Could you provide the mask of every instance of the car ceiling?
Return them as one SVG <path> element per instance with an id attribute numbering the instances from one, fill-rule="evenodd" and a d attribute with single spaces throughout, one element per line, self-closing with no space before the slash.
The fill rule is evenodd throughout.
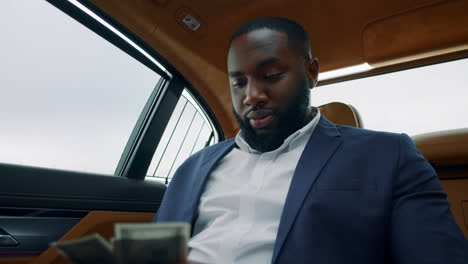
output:
<path id="1" fill-rule="evenodd" d="M 468 56 L 468 0 L 382 0 L 378 1 L 372 0 L 345 1 L 341 0 L 200 0 L 195 1 L 183 0 L 92 0 L 91 2 L 135 34 L 154 49 L 182 74 L 204 99 L 217 117 L 227 138 L 232 137 L 238 129 L 231 114 L 230 92 L 226 72 L 226 63 L 227 43 L 230 36 L 239 25 L 253 18 L 265 16 L 278 16 L 291 18 L 304 25 L 311 37 L 313 53 L 319 60 L 322 72 L 360 64 L 366 62 L 375 68 L 368 73 L 331 80 L 336 81 L 380 73 Z M 194 32 L 183 24 L 182 19 L 188 14 L 201 22 L 200 28 Z"/>

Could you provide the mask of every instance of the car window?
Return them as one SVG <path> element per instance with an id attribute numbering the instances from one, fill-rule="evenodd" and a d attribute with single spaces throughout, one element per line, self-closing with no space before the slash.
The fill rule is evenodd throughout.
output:
<path id="1" fill-rule="evenodd" d="M 377 130 L 405 133 L 412 135 L 435 131 L 468 127 L 468 102 L 468 76 L 466 72 L 468 65 L 468 58 L 444 63 L 365 78 L 316 87 L 311 92 L 311 104 L 317 106 L 336 101 L 351 104 L 357 109 L 361 116 L 365 128 Z"/>
<path id="2" fill-rule="evenodd" d="M 45 1 L 24 1 L 8 0 L 0 2 L 0 26 L 2 34 L 0 41 L 0 93 L 0 162 L 108 174 L 113 174 L 131 132 L 148 98 L 161 78 L 158 74 L 55 7 Z"/>
<path id="3" fill-rule="evenodd" d="M 188 91 L 185 89 L 176 106 L 151 162 L 146 179 L 152 179 L 159 180 L 167 184 L 169 183 L 176 170 L 184 160 L 201 149 L 218 142 L 219 138 L 207 114 L 202 109 Z"/>

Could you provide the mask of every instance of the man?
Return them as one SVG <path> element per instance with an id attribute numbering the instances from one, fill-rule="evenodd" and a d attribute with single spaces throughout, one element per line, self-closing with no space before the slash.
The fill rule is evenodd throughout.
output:
<path id="1" fill-rule="evenodd" d="M 177 171 L 168 189 L 156 217 L 156 221 L 183 221 L 193 224 L 189 260 L 203 263 L 456 263 L 468 263 L 466 240 L 454 221 L 435 172 L 418 151 L 409 137 L 403 134 L 377 132 L 332 124 L 315 108 L 309 107 L 309 89 L 316 85 L 319 71 L 318 61 L 311 54 L 309 39 L 303 28 L 294 22 L 283 18 L 260 18 L 241 26 L 231 39 L 228 55 L 228 66 L 234 115 L 241 129 L 235 139 L 228 140 L 207 148 L 189 158 Z"/>

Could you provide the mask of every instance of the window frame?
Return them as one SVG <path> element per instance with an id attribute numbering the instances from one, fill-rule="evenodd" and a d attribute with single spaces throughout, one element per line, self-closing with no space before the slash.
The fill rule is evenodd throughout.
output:
<path id="1" fill-rule="evenodd" d="M 165 183 L 167 185 L 171 180 L 175 172 L 180 165 L 180 162 L 202 149 L 213 144 L 218 143 L 218 133 L 213 127 L 212 121 L 206 115 L 197 101 L 189 90 L 184 89 L 170 118 L 170 120 L 161 138 L 161 141 L 157 147 L 146 174 L 147 179 L 155 179 Z M 185 126 L 180 121 L 182 117 L 188 112 L 191 112 L 190 107 L 194 112 L 187 115 L 192 116 L 185 130 L 181 144 L 174 142 L 174 135 L 180 128 L 180 126 Z M 187 141 L 187 136 L 191 133 L 191 129 L 198 115 L 201 119 L 200 121 L 197 135 L 195 140 L 191 141 L 192 138 Z M 171 163 L 166 174 L 157 175 L 163 160 Z M 193 144 L 190 152 L 188 156 L 184 155 L 185 157 L 179 159 L 181 153 L 185 153 L 181 150 L 183 150 L 185 143 L 189 144 Z M 167 150 L 177 151 L 173 159 L 165 157 L 166 153 L 171 153 Z M 209 129 L 209 133 L 202 133 L 205 128 Z M 178 145 L 178 148 L 172 148 L 174 143 Z M 199 145 L 200 141 L 205 143 L 203 145 Z M 206 140 L 202 139 L 207 136 Z"/>
<path id="2" fill-rule="evenodd" d="M 325 80 L 321 82 L 319 81 L 317 86 L 314 89 L 319 87 L 323 89 L 328 89 L 333 86 L 339 84 L 349 84 L 356 85 L 354 82 L 378 77 L 391 75 L 418 69 L 423 69 L 464 60 L 468 60 L 467 49 L 462 52 L 450 53 L 422 59 L 412 62 L 414 64 L 403 63 L 380 68 L 376 68 L 366 72 L 358 73 Z M 397 133 L 404 133 L 409 135 L 412 137 L 428 133 L 432 133 L 440 131 L 464 128 L 462 126 L 425 131 L 413 133 L 406 130 L 397 131 L 386 128 L 380 128 L 363 126 L 362 128 L 367 129 L 390 132 Z M 310 105 L 317 106 L 334 102 L 342 102 L 352 104 L 359 112 L 360 107 L 352 102 L 348 102 L 336 98 L 327 102 L 313 103 L 311 100 Z M 367 124 L 366 117 L 361 114 L 360 115 L 365 126 Z M 402 82 L 404 87 L 411 87 L 404 82 Z M 311 90 L 311 97 L 315 97 L 313 96 L 314 90 Z M 362 95 L 367 95 L 366 93 L 362 93 Z M 403 66 L 409 65 L 411 66 L 403 67 Z"/>
<path id="3" fill-rule="evenodd" d="M 129 137 L 126 145 L 115 170 L 114 175 L 129 178 L 141 180 L 145 178 L 147 171 L 160 140 L 165 130 L 174 109 L 185 88 L 190 93 L 208 120 L 219 142 L 225 139 L 220 125 L 214 114 L 200 95 L 186 79 L 170 64 L 152 48 L 121 24 L 88 1 L 82 0 L 77 1 L 97 15 L 124 35 L 164 67 L 162 69 L 134 47 L 115 33 L 70 2 L 61 0 L 45 0 L 86 27 L 140 62 L 161 76 L 160 80 L 156 85 L 146 103 Z"/>

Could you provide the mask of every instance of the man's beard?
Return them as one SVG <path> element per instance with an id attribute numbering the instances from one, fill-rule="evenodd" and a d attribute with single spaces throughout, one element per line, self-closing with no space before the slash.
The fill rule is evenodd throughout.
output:
<path id="1" fill-rule="evenodd" d="M 278 120 L 277 127 L 268 132 L 258 133 L 253 129 L 248 119 L 242 118 L 234 109 L 233 112 L 235 117 L 241 129 L 242 138 L 248 143 L 251 148 L 261 152 L 268 152 L 279 148 L 283 143 L 285 139 L 305 125 L 306 117 L 308 111 L 310 95 L 307 86 L 302 81 L 301 86 L 303 87 L 294 99 L 287 107 L 285 113 L 273 112 Z M 261 109 L 261 107 L 257 107 L 255 110 Z"/>

